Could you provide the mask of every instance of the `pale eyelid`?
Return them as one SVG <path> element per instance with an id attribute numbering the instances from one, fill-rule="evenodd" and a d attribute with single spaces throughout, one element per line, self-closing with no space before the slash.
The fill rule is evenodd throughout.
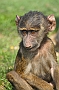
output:
<path id="1" fill-rule="evenodd" d="M 19 28 L 19 30 L 28 30 L 25 28 Z"/>
<path id="2" fill-rule="evenodd" d="M 37 28 L 29 28 L 31 29 L 23 28 L 19 28 L 19 30 L 35 30 L 39 31 L 39 29 Z"/>

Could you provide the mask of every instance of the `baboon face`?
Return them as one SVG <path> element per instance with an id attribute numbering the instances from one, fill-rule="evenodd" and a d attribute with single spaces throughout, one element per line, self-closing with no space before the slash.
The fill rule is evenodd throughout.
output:
<path id="1" fill-rule="evenodd" d="M 23 30 L 21 31 L 23 42 L 23 44 L 26 49 L 31 50 L 37 49 L 39 45 L 38 44 L 38 36 L 39 30 Z"/>
<path id="2" fill-rule="evenodd" d="M 45 16 L 40 12 L 34 11 L 30 11 L 30 12 L 25 14 L 25 15 L 20 17 L 18 16 L 17 15 L 17 19 L 16 23 L 17 21 L 18 32 L 21 34 L 23 45 L 26 49 L 30 50 L 34 50 L 38 48 L 39 46 L 40 48 L 40 45 L 44 37 L 45 37 L 49 30 L 50 24 L 51 24 L 47 17 Z"/>

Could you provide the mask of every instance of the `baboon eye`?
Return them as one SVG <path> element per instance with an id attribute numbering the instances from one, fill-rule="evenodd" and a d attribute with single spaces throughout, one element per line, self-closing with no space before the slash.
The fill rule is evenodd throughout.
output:
<path id="1" fill-rule="evenodd" d="M 21 33 L 24 37 L 27 33 L 27 31 L 26 30 L 22 30 Z"/>
<path id="2" fill-rule="evenodd" d="M 37 33 L 39 31 L 37 30 L 31 30 L 31 34 L 33 34 L 33 35 Z"/>

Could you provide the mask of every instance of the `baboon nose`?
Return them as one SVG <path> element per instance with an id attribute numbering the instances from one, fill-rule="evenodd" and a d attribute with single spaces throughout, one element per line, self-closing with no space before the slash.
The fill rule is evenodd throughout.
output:
<path id="1" fill-rule="evenodd" d="M 33 46 L 29 43 L 26 43 L 25 46 L 27 48 L 31 48 Z"/>
<path id="2" fill-rule="evenodd" d="M 31 48 L 31 45 L 26 45 L 26 48 Z"/>

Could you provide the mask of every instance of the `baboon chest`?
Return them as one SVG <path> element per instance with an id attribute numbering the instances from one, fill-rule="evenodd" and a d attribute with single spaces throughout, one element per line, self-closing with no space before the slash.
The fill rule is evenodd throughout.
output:
<path id="1" fill-rule="evenodd" d="M 27 74 L 28 73 L 32 73 L 43 79 L 47 81 L 50 81 L 51 77 L 50 72 L 50 67 L 47 61 L 46 62 L 44 58 L 43 60 L 44 57 L 40 57 L 38 58 L 32 59 L 27 65 L 25 69 L 25 73 Z M 45 68 L 45 66 L 46 66 L 46 67 Z"/>

